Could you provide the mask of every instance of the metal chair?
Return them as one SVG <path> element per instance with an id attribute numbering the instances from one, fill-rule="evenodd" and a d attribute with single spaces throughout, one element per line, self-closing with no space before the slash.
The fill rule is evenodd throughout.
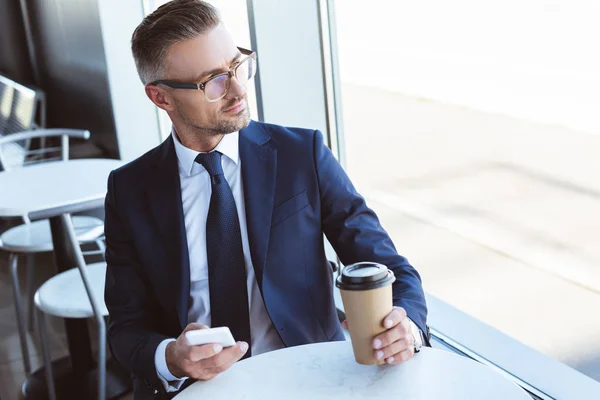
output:
<path id="1" fill-rule="evenodd" d="M 0 112 L 0 137 L 21 132 L 29 131 L 35 129 L 42 129 L 46 127 L 46 104 L 44 92 L 35 88 L 22 85 L 4 76 L 0 75 L 0 104 L 2 104 L 2 112 Z M 15 157 L 17 162 L 23 162 L 22 157 L 24 153 L 21 146 L 11 143 L 5 151 Z M 41 137 L 40 142 L 41 147 L 45 147 L 45 138 Z"/>
<path id="2" fill-rule="evenodd" d="M 45 282 L 35 294 L 35 302 L 38 313 L 38 321 L 43 351 L 44 365 L 49 399 L 56 400 L 56 396 L 48 338 L 46 331 L 44 313 L 64 318 L 87 318 L 94 317 L 97 326 L 98 346 L 97 379 L 98 400 L 105 400 L 106 396 L 106 327 L 104 319 L 109 313 L 104 302 L 104 291 L 106 271 L 106 263 L 100 263 L 85 265 L 82 253 L 76 245 L 76 233 L 68 216 L 63 216 L 66 223 L 68 240 L 72 251 L 71 257 L 77 260 L 77 268 L 70 269 L 57 275 Z"/>
<path id="3" fill-rule="evenodd" d="M 34 269 L 31 260 L 34 254 L 53 251 L 53 245 L 49 221 L 43 220 L 17 226 L 12 228 L 0 235 L 0 249 L 9 253 L 9 262 L 14 303 L 24 368 L 28 375 L 31 371 L 31 365 L 27 340 L 25 317 L 23 312 L 18 273 L 19 259 L 23 256 L 28 257 L 27 283 L 27 295 L 29 307 L 29 327 L 32 328 L 33 311 Z M 103 236 L 104 228 L 103 221 L 94 217 L 78 216 L 73 218 L 77 241 L 81 244 L 94 243 L 98 249 L 94 251 L 86 252 L 86 255 L 103 254 L 105 249 Z"/>
<path id="4" fill-rule="evenodd" d="M 20 290 L 17 271 L 20 257 L 25 255 L 28 259 L 27 286 L 27 291 L 29 303 L 29 326 L 32 327 L 33 311 L 33 295 L 34 269 L 31 261 L 34 254 L 53 251 L 51 232 L 48 221 L 37 221 L 32 223 L 26 215 L 22 216 L 24 224 L 15 227 L 3 233 L 0 237 L 0 249 L 8 252 L 12 278 L 15 306 L 25 372 L 31 372 L 24 319 L 21 303 Z M 0 168 L 6 171 L 35 164 L 53 161 L 67 161 L 69 157 L 69 138 L 89 139 L 91 133 L 86 130 L 58 129 L 41 129 L 16 133 L 0 137 Z M 73 221 L 79 243 L 95 243 L 98 249 L 85 255 L 104 254 L 103 229 L 103 220 L 94 217 L 74 216 Z M 60 138 L 60 146 L 44 147 L 47 139 Z M 31 150 L 31 144 L 34 139 L 40 139 L 41 148 Z"/>
<path id="5" fill-rule="evenodd" d="M 42 285 L 36 293 L 34 299 L 37 310 L 39 331 L 42 345 L 43 358 L 49 398 L 55 400 L 56 397 L 50 352 L 45 320 L 45 313 L 60 318 L 90 318 L 95 316 L 93 306 L 88 296 L 88 290 L 92 293 L 93 301 L 97 303 L 101 316 L 104 317 L 108 315 L 108 311 L 104 303 L 103 298 L 106 270 L 106 263 L 95 263 L 97 264 L 84 265 L 61 273 L 51 278 Z M 98 383 L 102 389 L 105 385 L 105 367 L 106 359 L 105 340 L 105 333 L 101 331 L 99 338 L 99 359 L 98 366 L 101 377 Z M 104 394 L 99 394 L 99 400 L 104 400 Z"/>
<path id="6" fill-rule="evenodd" d="M 62 129 L 40 129 L 36 130 L 26 131 L 0 136 L 0 168 L 5 171 L 34 164 L 53 161 L 67 161 L 69 158 L 69 144 L 70 138 L 75 138 L 87 140 L 90 136 L 89 130 Z M 60 138 L 60 144 L 52 147 L 46 147 L 46 142 L 52 138 Z M 40 148 L 36 149 L 32 149 L 32 144 L 36 138 L 39 142 Z"/>
<path id="7" fill-rule="evenodd" d="M 41 90 L 37 88 L 25 86 L 5 76 L 0 75 L 0 104 L 2 104 L 2 111 L 0 114 L 0 135 L 4 135 L 29 130 L 36 128 L 45 128 L 46 124 L 46 108 L 45 93 Z"/>

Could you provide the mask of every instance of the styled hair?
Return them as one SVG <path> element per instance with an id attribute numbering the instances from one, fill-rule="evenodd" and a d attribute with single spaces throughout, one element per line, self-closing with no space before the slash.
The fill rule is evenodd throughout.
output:
<path id="1" fill-rule="evenodd" d="M 156 80 L 163 78 L 165 63 L 169 49 L 173 44 L 194 38 L 209 31 L 221 22 L 218 10 L 210 4 L 201 0 L 172 0 L 163 5 L 144 18 L 132 34 L 131 45 L 132 51 L 138 73 L 143 84 L 146 85 Z"/>

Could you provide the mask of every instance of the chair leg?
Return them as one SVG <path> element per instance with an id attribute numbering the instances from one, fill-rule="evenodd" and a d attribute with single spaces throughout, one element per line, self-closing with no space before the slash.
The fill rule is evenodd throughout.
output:
<path id="1" fill-rule="evenodd" d="M 99 250 L 100 251 L 101 251 L 103 259 L 105 258 L 105 254 L 106 248 L 103 238 L 100 238 L 96 240 L 96 244 Z"/>
<path id="2" fill-rule="evenodd" d="M 30 360 L 27 342 L 27 338 L 21 301 L 20 288 L 18 278 L 18 255 L 11 252 L 9 260 L 11 273 L 11 277 L 13 289 L 13 293 L 17 323 L 25 372 L 28 376 L 31 372 Z"/>
<path id="3" fill-rule="evenodd" d="M 28 328 L 29 332 L 33 333 L 34 329 L 35 306 L 33 300 L 35 292 L 35 254 L 31 254 L 27 256 L 27 290 L 28 312 Z"/>
<path id="4" fill-rule="evenodd" d="M 97 370 L 98 378 L 98 400 L 106 400 L 106 326 L 102 323 L 98 325 L 98 338 L 99 342 L 98 353 L 98 366 L 97 364 L 98 372 Z"/>
<path id="5" fill-rule="evenodd" d="M 49 342 L 46 327 L 45 315 L 42 311 L 38 309 L 37 315 L 39 332 L 42 346 L 43 357 L 44 361 L 44 367 L 48 392 L 49 400 L 56 400 L 56 396 L 55 387 L 52 368 L 52 362 L 50 354 Z"/>

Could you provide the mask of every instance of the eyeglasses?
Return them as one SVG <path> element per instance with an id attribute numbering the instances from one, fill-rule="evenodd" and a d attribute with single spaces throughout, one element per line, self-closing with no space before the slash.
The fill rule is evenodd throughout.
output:
<path id="1" fill-rule="evenodd" d="M 215 102 L 226 96 L 230 87 L 231 78 L 235 76 L 239 83 L 244 85 L 253 78 L 256 72 L 257 60 L 256 52 L 238 47 L 238 49 L 245 57 L 231 67 L 229 71 L 218 74 L 201 83 L 188 83 L 166 80 L 159 80 L 149 83 L 152 85 L 162 84 L 177 89 L 184 89 L 203 90 L 207 102 Z"/>

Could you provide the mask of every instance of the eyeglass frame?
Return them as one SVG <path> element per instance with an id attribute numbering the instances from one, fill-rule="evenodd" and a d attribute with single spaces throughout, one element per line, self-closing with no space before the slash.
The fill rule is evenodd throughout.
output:
<path id="1" fill-rule="evenodd" d="M 167 80 L 157 80 L 150 83 L 147 85 L 157 85 L 161 84 L 175 89 L 179 89 L 202 90 L 205 95 L 205 99 L 209 102 L 215 102 L 221 99 L 227 95 L 231 84 L 230 81 L 235 76 L 237 80 L 236 72 L 239 66 L 251 58 L 256 62 L 257 60 L 257 55 L 254 51 L 240 47 L 236 48 L 244 55 L 246 55 L 227 71 L 214 75 L 200 83 L 190 83 Z M 207 84 L 212 80 L 224 75 L 229 75 L 229 85 L 226 91 L 220 98 L 213 100 L 208 99 L 205 89 Z"/>

